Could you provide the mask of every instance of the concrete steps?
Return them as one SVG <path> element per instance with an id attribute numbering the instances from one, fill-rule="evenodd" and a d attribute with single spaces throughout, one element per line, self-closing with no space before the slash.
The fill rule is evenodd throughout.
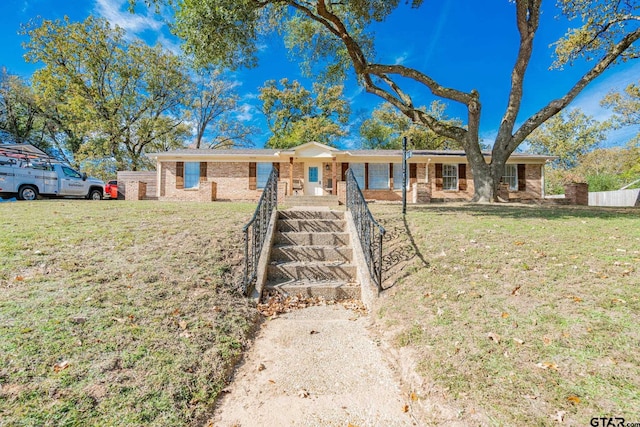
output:
<path id="1" fill-rule="evenodd" d="M 294 195 L 285 197 L 284 202 L 285 206 L 317 206 L 336 207 L 340 205 L 339 201 L 337 196 L 330 195 L 318 196 L 314 196 Z"/>
<path id="2" fill-rule="evenodd" d="M 345 232 L 344 212 L 325 210 L 287 210 L 279 211 L 274 244 L 268 266 L 266 288 L 292 295 L 302 295 L 306 297 L 322 296 L 328 299 L 360 298 L 360 287 L 356 279 L 356 266 L 352 263 L 353 254 L 348 233 Z"/>

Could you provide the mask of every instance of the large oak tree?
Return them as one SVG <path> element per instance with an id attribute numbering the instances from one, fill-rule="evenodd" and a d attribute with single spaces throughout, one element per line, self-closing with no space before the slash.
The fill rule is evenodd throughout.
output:
<path id="1" fill-rule="evenodd" d="M 364 88 L 393 105 L 413 121 L 429 128 L 441 136 L 457 141 L 464 149 L 473 172 L 476 201 L 493 201 L 507 159 L 529 134 L 568 105 L 590 83 L 617 61 L 638 58 L 637 40 L 640 36 L 640 20 L 637 1 L 585 0 L 558 0 L 557 5 L 565 16 L 577 24 L 556 45 L 557 67 L 584 58 L 591 61 L 588 69 L 563 96 L 551 100 L 528 118 L 519 117 L 523 101 L 523 89 L 526 71 L 529 67 L 542 11 L 542 0 L 504 0 L 503 7 L 512 7 L 519 40 L 515 61 L 512 69 L 510 91 L 506 108 L 500 122 L 489 162 L 482 155 L 479 134 L 482 102 L 479 93 L 446 86 L 434 78 L 432 69 L 421 70 L 394 63 L 381 63 L 375 53 L 371 24 L 384 21 L 399 5 L 400 0 L 228 0 L 170 1 L 175 4 L 175 32 L 186 41 L 186 49 L 204 63 L 213 62 L 231 67 L 255 66 L 261 38 L 268 34 L 283 34 L 290 49 L 304 56 L 303 65 L 322 64 L 329 74 L 340 74 L 346 65 L 352 67 Z M 414 99 L 418 89 L 406 90 L 406 81 L 411 81 L 423 89 L 444 100 L 462 105 L 467 110 L 463 127 L 441 121 L 416 106 Z M 413 8 L 425 7 L 422 0 L 411 0 Z M 545 5 L 548 14 L 557 13 L 550 2 Z M 454 60 L 464 52 L 451 55 Z M 164 0 L 145 0 L 157 3 Z"/>

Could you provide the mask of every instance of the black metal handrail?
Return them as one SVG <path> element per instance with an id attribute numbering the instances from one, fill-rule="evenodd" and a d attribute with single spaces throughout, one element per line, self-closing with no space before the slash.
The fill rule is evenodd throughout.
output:
<path id="1" fill-rule="evenodd" d="M 348 169 L 346 175 L 346 202 L 347 208 L 351 213 L 370 274 L 378 289 L 382 291 L 382 241 L 386 231 L 373 217 L 369 209 L 361 190 L 351 169 Z"/>
<path id="2" fill-rule="evenodd" d="M 273 168 L 268 178 L 254 214 L 250 221 L 242 228 L 245 235 L 245 263 L 243 283 L 243 291 L 246 296 L 250 288 L 256 284 L 258 265 L 260 255 L 267 233 L 270 219 L 274 210 L 277 210 L 277 199 L 278 193 L 277 189 L 278 177 L 277 169 Z"/>

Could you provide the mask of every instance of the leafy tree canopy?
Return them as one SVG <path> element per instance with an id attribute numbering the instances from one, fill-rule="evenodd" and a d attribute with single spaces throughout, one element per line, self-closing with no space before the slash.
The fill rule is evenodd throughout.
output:
<path id="1" fill-rule="evenodd" d="M 578 109 L 574 109 L 567 112 L 563 112 L 551 118 L 529 136 L 527 140 L 530 145 L 530 151 L 537 154 L 551 155 L 559 157 L 553 163 L 554 167 L 566 170 L 576 167 L 580 157 L 593 149 L 606 139 L 607 132 L 610 128 L 610 124 L 598 122 Z"/>
<path id="2" fill-rule="evenodd" d="M 350 111 L 349 105 L 343 97 L 343 87 L 338 85 L 326 86 L 314 83 L 312 91 L 307 90 L 297 81 L 290 82 L 286 78 L 277 83 L 272 80 L 266 82 L 260 90 L 259 98 L 263 101 L 263 110 L 272 134 L 266 145 L 273 148 L 287 148 L 298 145 L 303 142 L 314 141 L 332 145 L 337 137 L 346 135 L 345 127 L 348 122 Z"/>
<path id="3" fill-rule="evenodd" d="M 417 124 L 386 102 L 374 110 L 371 117 L 363 122 L 360 128 L 360 133 L 363 139 L 363 145 L 368 148 L 375 149 L 401 149 L 403 137 L 407 137 L 410 142 L 410 149 L 429 149 L 433 150 L 456 149 L 462 148 L 458 143 L 447 138 L 440 136 L 426 127 Z M 456 119 L 448 119 L 445 112 L 445 106 L 442 102 L 434 101 L 430 106 L 429 113 L 444 121 L 448 120 L 454 123 L 461 123 Z M 421 108 L 427 113 L 427 108 Z"/>
<path id="4" fill-rule="evenodd" d="M 617 128 L 628 126 L 640 126 L 640 79 L 638 84 L 631 84 L 627 86 L 623 92 L 611 92 L 603 99 L 601 103 L 604 107 L 612 109 L 614 113 L 612 120 L 613 126 Z M 640 144 L 640 132 L 638 132 L 632 141 L 629 142 L 630 146 Z"/>

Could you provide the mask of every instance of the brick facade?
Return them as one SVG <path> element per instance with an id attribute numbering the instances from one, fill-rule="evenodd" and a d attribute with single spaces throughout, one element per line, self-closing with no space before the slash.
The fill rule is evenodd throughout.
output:
<path id="1" fill-rule="evenodd" d="M 243 200 L 258 201 L 263 191 L 250 189 L 250 162 L 235 161 L 219 162 L 206 162 L 206 167 L 201 169 L 202 175 L 206 169 L 206 176 L 201 175 L 198 187 L 194 189 L 181 189 L 176 177 L 178 169 L 177 162 L 166 161 L 159 163 L 160 200 L 188 200 L 201 201 L 224 200 Z M 437 185 L 436 172 L 438 163 L 431 161 L 427 163 L 415 163 L 410 166 L 410 181 L 407 197 L 408 203 L 427 203 L 431 201 L 469 201 L 474 195 L 474 184 L 471 169 L 468 165 L 458 164 L 458 190 L 443 190 Z M 507 191 L 500 195 L 513 201 L 540 199 L 542 195 L 542 164 L 521 164 L 518 169 L 525 172 L 525 191 Z M 279 200 L 283 200 L 285 195 L 291 195 L 290 180 L 304 180 L 305 165 L 303 161 L 289 161 L 273 163 L 279 170 Z M 402 200 L 402 192 L 398 189 L 363 189 L 364 198 L 372 200 L 397 201 Z M 344 199 L 344 184 L 341 180 L 342 174 L 342 162 L 337 161 L 335 165 L 336 188 L 340 200 Z M 330 188 L 328 180 L 334 177 L 333 161 L 322 163 L 323 173 L 323 188 Z M 393 186 L 391 176 L 388 185 Z"/>

